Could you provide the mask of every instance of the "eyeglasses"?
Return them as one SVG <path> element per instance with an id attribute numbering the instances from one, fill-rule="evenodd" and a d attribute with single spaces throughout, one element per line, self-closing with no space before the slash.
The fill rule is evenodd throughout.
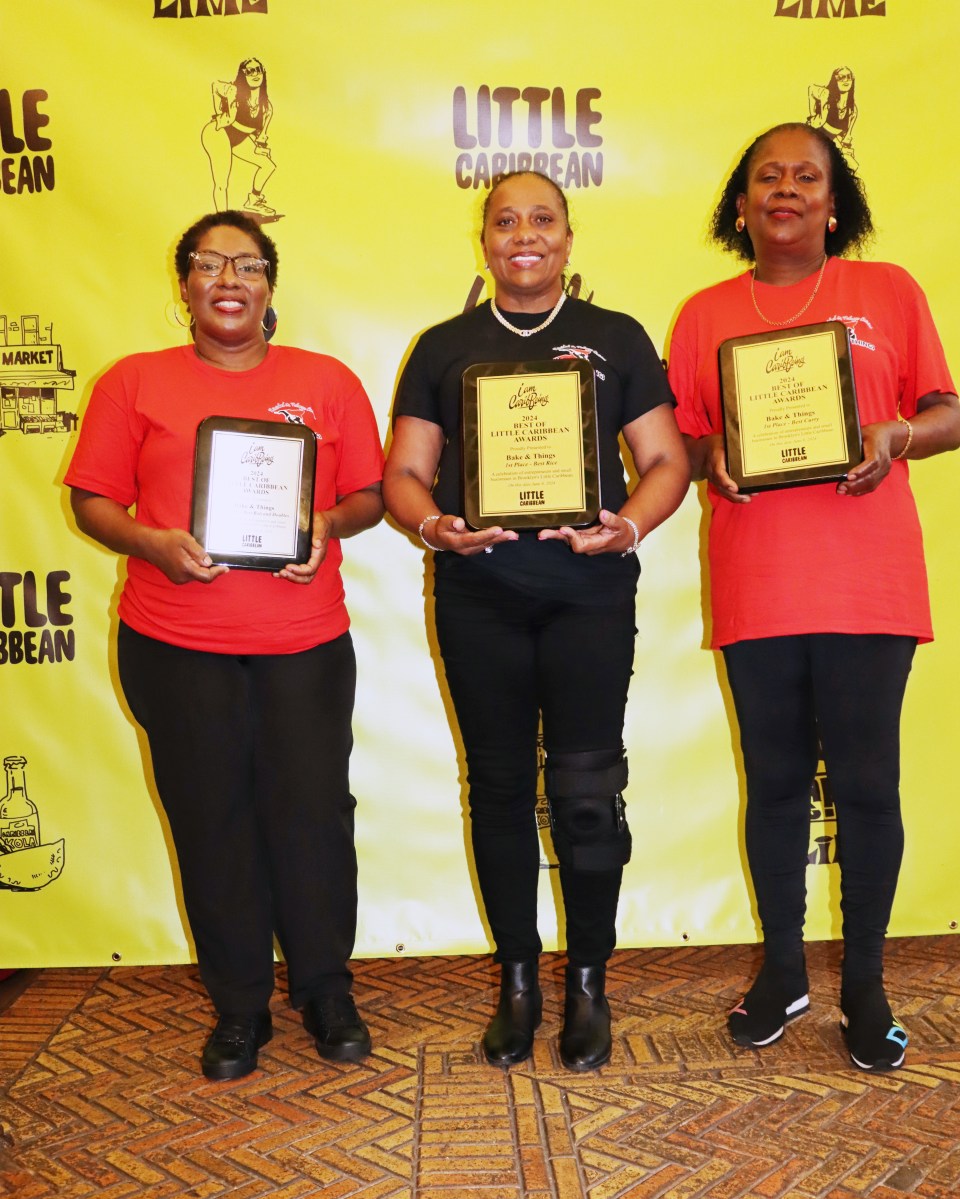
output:
<path id="1" fill-rule="evenodd" d="M 234 271 L 238 278 L 251 281 L 261 279 L 269 269 L 269 261 L 263 258 L 247 254 L 229 256 L 213 251 L 194 251 L 189 254 L 193 269 L 199 273 L 208 277 L 217 277 L 222 274 L 228 262 L 233 264 Z"/>
<path id="2" fill-rule="evenodd" d="M 263 68 L 258 65 L 250 65 L 243 68 L 243 73 L 248 76 L 254 74 L 263 74 Z"/>
<path id="3" fill-rule="evenodd" d="M 852 74 L 843 72 L 845 73 L 839 73 L 836 77 L 838 81 L 851 81 L 853 78 Z"/>

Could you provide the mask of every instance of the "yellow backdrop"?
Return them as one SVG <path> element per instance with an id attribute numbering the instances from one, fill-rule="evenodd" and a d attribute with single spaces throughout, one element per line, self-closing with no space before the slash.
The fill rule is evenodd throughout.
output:
<path id="1" fill-rule="evenodd" d="M 946 0 L 596 0 L 556 0 L 547 9 L 506 11 L 488 3 L 366 0 L 0 0 L 5 62 L 0 85 L 0 199 L 4 220 L 0 353 L 0 695 L 0 757 L 22 756 L 42 845 L 26 859 L 0 854 L 0 966 L 187 960 L 190 954 L 173 857 L 135 727 L 119 701 L 112 641 L 120 564 L 73 529 L 60 481 L 93 379 L 121 355 L 183 342 L 173 316 L 172 247 L 183 228 L 214 205 L 215 186 L 235 205 L 245 203 L 257 168 L 281 257 L 278 340 L 338 355 L 362 376 L 385 431 L 398 368 L 416 332 L 462 308 L 478 270 L 478 207 L 491 172 L 529 163 L 568 184 L 576 231 L 573 264 L 599 303 L 637 315 L 660 346 L 684 297 L 739 268 L 705 244 L 705 222 L 732 162 L 756 132 L 783 119 L 803 119 L 840 65 L 854 71 L 858 116 L 851 143 L 881 231 L 873 255 L 903 264 L 925 286 L 954 370 L 960 370 L 960 322 L 951 213 L 960 173 L 950 52 L 960 38 L 960 7 Z M 702 498 L 692 490 L 680 513 L 644 544 L 636 668 L 627 723 L 634 858 L 627 868 L 619 929 L 623 945 L 741 941 L 757 936 L 742 856 L 742 790 L 729 711 L 713 654 L 702 650 Z M 353 774 L 361 865 L 360 953 L 472 951 L 487 948 L 464 845 L 462 760 L 426 623 L 421 549 L 387 524 L 347 544 L 346 580 L 361 671 Z M 893 933 L 946 932 L 960 917 L 952 745 L 960 640 L 956 461 L 944 458 L 911 467 L 925 528 L 938 642 L 919 651 L 905 709 L 903 788 L 908 844 Z M 214 102 L 250 55 L 265 65 L 270 99 L 269 162 L 228 153 L 210 128 Z M 812 836 L 810 935 L 838 934 L 837 882 L 831 856 L 829 805 L 818 792 Z M 545 940 L 556 945 L 553 875 L 545 870 L 542 903 Z"/>

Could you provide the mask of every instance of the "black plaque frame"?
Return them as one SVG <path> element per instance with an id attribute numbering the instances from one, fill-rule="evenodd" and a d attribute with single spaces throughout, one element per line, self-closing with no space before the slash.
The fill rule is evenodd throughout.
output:
<path id="1" fill-rule="evenodd" d="M 304 425 L 221 416 L 210 416 L 201 422 L 197 431 L 191 522 L 191 533 L 206 549 L 214 563 L 255 570 L 276 571 L 289 564 L 304 563 L 309 559 L 312 547 L 316 442 L 314 431 Z M 249 451 L 256 451 L 260 443 L 278 439 L 300 442 L 297 473 L 284 476 L 280 481 L 292 490 L 289 517 L 289 533 L 295 548 L 292 554 L 262 552 L 243 544 L 228 547 L 207 545 L 211 521 L 219 511 L 219 505 L 240 502 L 240 497 L 234 490 L 218 493 L 214 476 L 217 452 L 232 452 L 235 437 L 237 448 L 249 441 Z M 251 474 L 258 469 L 256 462 L 251 460 Z M 230 439 L 217 440 L 220 434 L 232 435 Z"/>
<path id="2" fill-rule="evenodd" d="M 498 526 L 511 529 L 552 528 L 562 526 L 584 527 L 596 522 L 601 506 L 595 384 L 594 371 L 589 364 L 578 358 L 540 361 L 479 363 L 469 367 L 462 375 L 462 478 L 465 521 L 475 530 Z M 581 501 L 576 508 L 541 508 L 525 510 L 520 501 L 502 511 L 493 511 L 485 505 L 483 494 L 482 441 L 484 430 L 484 413 L 481 399 L 482 381 L 548 375 L 553 374 L 573 374 L 577 375 L 579 431 L 577 468 L 582 474 Z M 527 488 L 522 490 L 536 488 L 531 479 Z"/>
<path id="3" fill-rule="evenodd" d="M 841 320 L 820 323 L 731 338 L 721 343 L 718 352 L 724 434 L 728 473 L 743 494 L 750 494 L 759 491 L 842 480 L 850 469 L 863 460 L 862 440 L 848 327 Z M 841 434 L 845 451 L 842 456 L 806 462 L 798 452 L 804 450 L 802 428 L 785 421 L 783 442 L 778 442 L 784 462 L 778 468 L 763 471 L 749 470 L 745 462 L 746 449 L 743 425 L 743 401 L 736 359 L 738 348 L 775 343 L 770 352 L 786 350 L 801 357 L 804 338 L 830 333 L 836 354 L 836 374 L 833 380 L 818 379 L 835 389 L 837 431 Z M 775 402 L 771 394 L 770 400 L 753 397 L 751 420 L 763 419 L 765 413 L 774 411 Z"/>

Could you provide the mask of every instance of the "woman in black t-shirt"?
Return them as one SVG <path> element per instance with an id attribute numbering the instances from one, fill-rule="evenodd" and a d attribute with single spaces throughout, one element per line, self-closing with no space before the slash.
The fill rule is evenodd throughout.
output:
<path id="1" fill-rule="evenodd" d="M 507 1067 L 528 1058 L 542 1009 L 536 962 L 542 947 L 537 929 L 538 835 L 535 820 L 538 730 L 542 718 L 546 786 L 565 909 L 568 959 L 560 1058 L 571 1070 L 590 1070 L 610 1058 L 610 1015 L 604 993 L 605 965 L 615 945 L 615 920 L 623 865 L 629 860 L 630 841 L 621 794 L 628 778 L 622 736 L 635 633 L 636 552 L 643 537 L 679 507 L 690 477 L 673 412 L 673 400 L 656 350 L 636 320 L 567 297 L 562 274 L 572 244 L 565 195 L 550 179 L 528 171 L 501 177 L 486 200 L 481 242 L 495 285 L 495 300 L 435 327 L 421 336 L 402 375 L 394 411 L 394 437 L 384 480 L 384 498 L 393 517 L 437 554 L 435 588 L 438 641 L 467 756 L 472 838 L 478 879 L 501 970 L 500 1003 L 482 1041 L 490 1063 Z M 462 372 L 472 364 L 578 358 L 593 367 L 596 384 L 601 512 L 589 528 L 470 529 L 461 513 L 460 406 Z M 621 432 L 641 481 L 628 495 L 618 441 Z"/>

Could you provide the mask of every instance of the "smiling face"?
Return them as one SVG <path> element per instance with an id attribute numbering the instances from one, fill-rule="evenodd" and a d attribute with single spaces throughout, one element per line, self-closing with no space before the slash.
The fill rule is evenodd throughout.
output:
<path id="1" fill-rule="evenodd" d="M 562 289 L 562 272 L 569 256 L 573 238 L 568 226 L 561 195 L 549 181 L 534 174 L 525 174 L 506 179 L 495 187 L 489 201 L 481 241 L 495 284 L 497 305 L 506 310 L 535 312 L 547 310 L 556 304 Z"/>
<path id="2" fill-rule="evenodd" d="M 836 70 L 833 77 L 836 82 L 838 89 L 842 92 L 847 92 L 852 88 L 854 80 L 852 71 L 849 68 L 843 67 Z"/>
<path id="3" fill-rule="evenodd" d="M 210 277 L 191 268 L 186 278 L 180 280 L 180 292 L 196 323 L 194 332 L 197 342 L 205 340 L 231 347 L 263 341 L 262 320 L 272 296 L 270 280 L 267 274 L 258 280 L 239 279 L 232 263 L 226 263 L 220 275 Z M 255 240 L 242 230 L 219 224 L 200 235 L 196 251 L 213 251 L 229 256 L 244 254 L 260 257 L 261 251 Z"/>
<path id="4" fill-rule="evenodd" d="M 790 128 L 773 133 L 758 145 L 747 167 L 747 191 L 737 197 L 737 212 L 744 219 L 759 264 L 765 254 L 774 253 L 795 257 L 800 261 L 823 253 L 827 221 L 834 214 L 835 204 L 831 185 L 829 153 L 818 137 L 805 130 Z"/>

